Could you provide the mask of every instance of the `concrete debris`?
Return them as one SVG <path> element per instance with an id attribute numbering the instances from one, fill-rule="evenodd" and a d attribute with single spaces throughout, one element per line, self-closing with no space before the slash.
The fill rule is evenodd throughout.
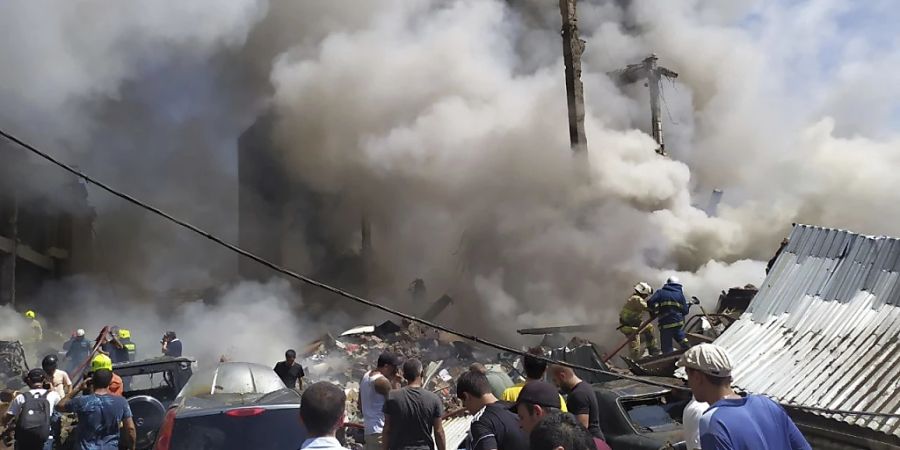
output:
<path id="1" fill-rule="evenodd" d="M 425 365 L 425 388 L 434 392 L 442 399 L 446 414 L 458 412 L 461 407 L 454 390 L 455 380 L 475 362 L 493 365 L 508 373 L 513 380 L 522 380 L 519 355 L 504 353 L 470 343 L 457 337 L 413 323 L 388 321 L 377 326 L 360 326 L 343 332 L 337 338 L 327 334 L 306 346 L 301 356 L 309 382 L 330 381 L 343 386 L 347 394 L 347 421 L 352 424 L 362 424 L 362 417 L 358 410 L 359 382 L 367 370 L 373 368 L 379 355 L 387 350 L 393 352 L 405 359 L 418 357 Z"/>
<path id="2" fill-rule="evenodd" d="M 455 380 L 475 362 L 480 363 L 490 370 L 505 373 L 512 382 L 524 381 L 522 361 L 518 354 L 497 351 L 415 323 L 388 321 L 377 326 L 359 326 L 339 334 L 337 338 L 327 334 L 306 346 L 303 364 L 306 368 L 308 382 L 329 381 L 343 386 L 347 394 L 346 417 L 349 424 L 347 437 L 353 439 L 363 421 L 358 407 L 359 383 L 366 371 L 373 368 L 380 354 L 386 351 L 394 352 L 404 359 L 417 358 L 425 364 L 425 388 L 435 393 L 442 399 L 446 420 L 454 420 L 463 410 L 455 394 Z M 540 349 L 545 356 L 593 368 L 611 370 L 602 361 L 602 351 L 589 341 L 576 338 L 553 347 L 547 346 Z M 611 378 L 584 371 L 577 371 L 581 377 L 592 382 L 605 381 Z"/>

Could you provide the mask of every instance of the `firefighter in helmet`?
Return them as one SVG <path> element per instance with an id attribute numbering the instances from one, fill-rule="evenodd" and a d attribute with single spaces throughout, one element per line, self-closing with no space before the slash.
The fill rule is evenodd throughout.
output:
<path id="1" fill-rule="evenodd" d="M 632 294 L 626 302 L 620 313 L 620 324 L 619 329 L 626 337 L 630 337 L 639 331 L 642 324 L 650 318 L 647 305 L 647 299 L 653 292 L 652 288 L 647 282 L 640 282 L 634 286 Z M 643 347 L 646 347 L 651 356 L 660 354 L 660 350 L 652 324 L 648 324 L 642 332 L 630 341 L 630 357 L 635 360 L 640 359 L 643 355 Z"/>

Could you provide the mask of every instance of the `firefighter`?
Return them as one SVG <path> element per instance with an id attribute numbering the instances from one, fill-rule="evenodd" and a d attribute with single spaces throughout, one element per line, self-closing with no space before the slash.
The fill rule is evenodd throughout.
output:
<path id="1" fill-rule="evenodd" d="M 647 303 L 649 311 L 657 320 L 659 327 L 661 345 L 663 354 L 673 353 L 673 340 L 683 349 L 687 349 L 689 345 L 684 329 L 684 320 L 689 312 L 690 304 L 686 301 L 680 281 L 677 277 L 673 276 L 667 280 L 665 285 L 651 296 Z"/>
<path id="2" fill-rule="evenodd" d="M 41 323 L 36 319 L 36 314 L 33 310 L 29 310 L 24 313 L 25 318 L 31 320 L 32 336 L 32 342 L 36 343 L 40 343 L 43 339 L 43 329 Z"/>
<path id="3" fill-rule="evenodd" d="M 641 326 L 646 320 L 647 305 L 646 300 L 653 292 L 652 286 L 645 282 L 640 282 L 634 286 L 634 292 L 627 301 L 620 312 L 620 325 L 618 329 L 627 337 L 630 337 L 639 331 Z M 644 330 L 638 336 L 634 336 L 630 343 L 631 358 L 635 360 L 640 359 L 643 355 L 643 346 L 646 346 L 649 353 L 652 357 L 660 353 L 659 345 L 656 340 L 652 323 L 648 323 Z"/>
<path id="4" fill-rule="evenodd" d="M 119 328 L 117 332 L 117 340 L 121 347 L 116 349 L 117 357 L 118 361 L 113 360 L 116 362 L 135 361 L 136 353 L 136 346 L 131 339 L 131 334 L 129 329 Z"/>

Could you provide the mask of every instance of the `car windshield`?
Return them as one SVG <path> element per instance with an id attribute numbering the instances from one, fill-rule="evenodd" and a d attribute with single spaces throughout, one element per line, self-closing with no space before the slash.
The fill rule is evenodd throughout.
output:
<path id="1" fill-rule="evenodd" d="M 279 450 L 299 448 L 306 438 L 306 433 L 298 420 L 299 413 L 295 407 L 284 409 L 267 409 L 256 415 L 239 417 L 220 413 L 176 419 L 171 442 L 170 450 Z"/>
<path id="2" fill-rule="evenodd" d="M 178 397 L 205 397 L 226 394 L 265 394 L 286 388 L 282 382 L 271 368 L 257 364 L 249 363 L 223 363 L 214 368 L 194 374 L 181 391 Z"/>
<path id="3" fill-rule="evenodd" d="M 636 400 L 623 400 L 621 403 L 629 418 L 634 427 L 640 431 L 650 432 L 675 430 L 680 427 L 680 423 L 676 419 L 681 417 L 686 401 L 671 401 L 665 396 L 659 396 L 646 399 Z"/>
<path id="4" fill-rule="evenodd" d="M 171 388 L 171 373 L 167 371 L 166 372 L 148 373 L 121 377 L 127 387 L 126 391 L 155 389 L 164 387 Z"/>

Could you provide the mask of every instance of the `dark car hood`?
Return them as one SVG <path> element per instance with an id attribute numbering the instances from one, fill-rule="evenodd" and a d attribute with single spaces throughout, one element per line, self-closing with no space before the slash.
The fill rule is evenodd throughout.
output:
<path id="1" fill-rule="evenodd" d="M 300 397 L 296 391 L 288 389 L 283 389 L 265 394 L 254 393 L 246 394 L 221 394 L 206 396 L 197 396 L 181 399 L 177 405 L 179 418 L 196 415 L 215 413 L 234 408 L 258 406 L 291 407 L 299 407 Z"/>

